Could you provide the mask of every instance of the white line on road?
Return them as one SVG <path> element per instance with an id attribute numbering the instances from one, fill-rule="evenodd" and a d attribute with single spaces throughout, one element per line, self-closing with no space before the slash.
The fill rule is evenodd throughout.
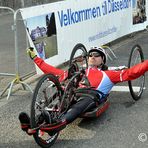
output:
<path id="1" fill-rule="evenodd" d="M 129 87 L 127 86 L 114 86 L 112 89 L 112 91 L 116 91 L 125 92 L 129 92 Z M 140 88 L 141 87 L 134 86 L 133 88 L 134 92 L 139 92 Z M 145 87 L 144 88 L 145 90 Z"/>

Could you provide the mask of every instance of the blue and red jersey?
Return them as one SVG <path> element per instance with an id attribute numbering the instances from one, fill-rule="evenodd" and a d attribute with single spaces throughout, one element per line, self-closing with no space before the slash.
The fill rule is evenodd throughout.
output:
<path id="1" fill-rule="evenodd" d="M 88 67 L 88 69 L 86 69 L 86 75 L 90 83 L 91 87 L 104 93 L 104 94 L 108 94 L 112 88 L 116 83 L 132 80 L 137 78 L 144 74 L 147 70 L 148 72 L 148 60 L 145 60 L 145 61 L 134 66 L 130 68 L 122 70 L 106 70 L 104 71 L 96 67 Z M 68 72 L 50 65 L 44 62 L 41 58 L 37 57 L 34 60 L 34 61 L 39 68 L 46 74 L 49 73 L 59 76 L 59 81 L 62 81 L 66 79 L 68 74 Z"/>

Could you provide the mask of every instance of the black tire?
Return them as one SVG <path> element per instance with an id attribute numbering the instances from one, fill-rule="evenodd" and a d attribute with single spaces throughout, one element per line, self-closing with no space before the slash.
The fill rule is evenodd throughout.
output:
<path id="1" fill-rule="evenodd" d="M 87 51 L 84 45 L 80 43 L 78 44 L 73 48 L 70 58 L 69 62 L 69 66 L 70 68 L 72 64 L 75 63 L 76 63 L 79 69 L 86 68 L 88 67 L 87 58 Z"/>
<path id="2" fill-rule="evenodd" d="M 31 128 L 33 129 L 37 129 L 38 126 L 37 123 L 39 119 L 40 115 L 43 110 L 47 110 L 44 108 L 52 108 L 54 104 L 54 108 L 58 108 L 59 105 L 60 107 L 60 102 L 62 93 L 62 89 L 60 84 L 58 80 L 54 75 L 50 74 L 46 74 L 45 76 L 44 74 L 37 84 L 34 92 L 31 107 Z M 44 132 L 44 135 L 41 135 L 41 131 L 38 129 L 36 133 L 33 135 L 35 140 L 38 145 L 44 148 L 48 148 L 55 143 L 56 140 L 59 134 L 60 133 L 53 133 L 55 134 L 48 132 Z M 56 118 L 60 113 L 58 112 L 50 111 L 49 113 L 51 118 Z M 52 102 L 57 101 L 57 105 Z"/>
<path id="3" fill-rule="evenodd" d="M 130 81 L 128 81 L 129 88 L 132 98 L 136 101 L 140 99 L 143 92 L 145 81 L 145 77 L 143 74 L 142 76 L 134 80 Z M 134 66 L 134 65 L 144 61 L 144 55 L 142 49 L 140 45 L 134 45 L 131 51 L 128 63 L 128 67 L 130 68 L 130 67 Z M 137 90 L 134 88 L 138 88 L 138 90 Z"/>

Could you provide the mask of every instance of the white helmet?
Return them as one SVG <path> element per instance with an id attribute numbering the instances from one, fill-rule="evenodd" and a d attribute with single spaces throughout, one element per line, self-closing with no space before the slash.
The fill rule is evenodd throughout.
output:
<path id="1" fill-rule="evenodd" d="M 103 59 L 104 65 L 106 62 L 107 56 L 105 51 L 106 50 L 101 47 L 91 47 L 91 48 L 88 53 L 89 54 L 92 52 L 98 52 L 102 55 L 101 56 Z"/>

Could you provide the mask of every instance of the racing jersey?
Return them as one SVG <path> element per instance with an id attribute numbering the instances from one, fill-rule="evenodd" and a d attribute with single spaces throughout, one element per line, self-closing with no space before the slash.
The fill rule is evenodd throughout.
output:
<path id="1" fill-rule="evenodd" d="M 90 83 L 91 87 L 102 92 L 102 93 L 107 95 L 115 84 L 121 82 L 132 80 L 137 78 L 144 74 L 147 70 L 148 72 L 148 60 L 145 60 L 145 61 L 134 66 L 130 68 L 122 70 L 106 70 L 104 71 L 96 67 L 88 67 L 88 69 L 86 69 L 86 75 Z M 44 62 L 41 58 L 37 57 L 34 60 L 34 61 L 39 68 L 46 74 L 49 73 L 59 76 L 59 81 L 62 81 L 67 78 L 68 72 L 61 69 L 55 68 L 55 67 L 48 64 Z"/>

